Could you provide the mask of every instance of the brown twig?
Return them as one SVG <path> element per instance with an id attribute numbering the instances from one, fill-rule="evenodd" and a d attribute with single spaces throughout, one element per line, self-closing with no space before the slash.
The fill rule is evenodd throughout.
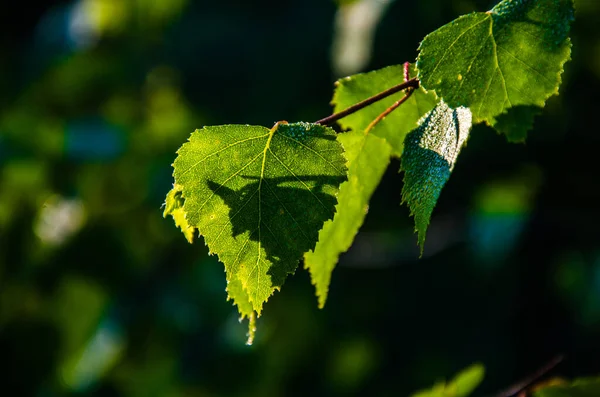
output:
<path id="1" fill-rule="evenodd" d="M 379 115 L 369 124 L 365 130 L 365 133 L 367 133 L 386 117 L 388 115 L 397 108 L 403 103 L 413 94 L 414 88 L 408 87 L 406 93 L 402 98 L 395 102 L 383 112 Z M 404 80 L 405 82 L 409 81 L 410 77 L 410 63 L 405 61 L 404 66 Z"/>
<path id="2" fill-rule="evenodd" d="M 409 98 L 412 94 L 414 90 L 410 87 L 402 98 L 395 102 L 370 123 L 365 130 L 365 133 L 367 133 L 388 115 L 397 108 Z"/>
<path id="3" fill-rule="evenodd" d="M 328 125 L 332 124 L 340 119 L 358 111 L 366 107 L 387 97 L 405 89 L 410 88 L 415 89 L 419 87 L 419 81 L 416 77 L 388 89 L 364 100 L 342 111 L 329 116 L 315 122 L 315 124 Z"/>

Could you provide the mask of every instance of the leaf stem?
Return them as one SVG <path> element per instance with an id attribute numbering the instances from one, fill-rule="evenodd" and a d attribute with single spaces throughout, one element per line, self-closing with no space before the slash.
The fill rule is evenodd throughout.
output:
<path id="1" fill-rule="evenodd" d="M 418 88 L 420 83 L 416 77 L 414 78 L 392 87 L 386 90 L 364 100 L 344 110 L 314 122 L 314 124 L 329 125 L 339 120 L 364 108 L 387 97 L 405 89 L 410 88 L 414 89 Z"/>
<path id="2" fill-rule="evenodd" d="M 395 102 L 389 107 L 379 115 L 369 124 L 365 130 L 365 133 L 367 133 L 393 111 L 399 107 L 403 103 L 413 94 L 414 88 L 410 87 L 406 89 L 406 94 L 402 98 Z M 409 81 L 410 77 L 410 63 L 405 61 L 404 66 L 404 82 Z"/>
<path id="3" fill-rule="evenodd" d="M 402 98 L 395 102 L 383 112 L 374 119 L 365 129 L 365 133 L 367 133 L 388 115 L 397 108 L 409 98 L 415 89 L 409 88 L 406 93 Z"/>

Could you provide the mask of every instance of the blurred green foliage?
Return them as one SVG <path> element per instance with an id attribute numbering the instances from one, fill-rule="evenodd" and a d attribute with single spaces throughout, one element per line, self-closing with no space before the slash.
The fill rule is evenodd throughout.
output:
<path id="1" fill-rule="evenodd" d="M 534 390 L 533 397 L 582 397 L 595 396 L 600 394 L 600 379 L 581 379 L 571 382 L 559 382 L 563 384 L 551 385 L 549 387 L 545 387 L 535 391 Z"/>
<path id="2" fill-rule="evenodd" d="M 476 361 L 484 362 L 489 375 L 477 391 L 485 394 L 509 384 L 561 351 L 568 357 L 559 371 L 570 378 L 600 373 L 600 241 L 598 237 L 600 190 L 596 152 L 600 138 L 593 125 L 600 85 L 600 2 L 579 0 L 573 31 L 573 53 L 561 92 L 536 119 L 526 145 L 513 145 L 484 127 L 475 128 L 432 217 L 424 258 L 420 261 L 407 210 L 398 206 L 402 185 L 393 165 L 372 199 L 369 214 L 354 246 L 334 273 L 327 306 L 318 311 L 307 273 L 298 270 L 259 321 L 260 332 L 252 349 L 244 345 L 246 330 L 226 296 L 223 270 L 200 242 L 190 246 L 170 221 L 161 217 L 161 204 L 172 185 L 171 166 L 176 150 L 194 129 L 204 125 L 236 123 L 267 125 L 279 119 L 312 121 L 329 114 L 333 80 L 328 59 L 335 2 L 316 0 L 285 2 L 271 0 L 218 2 L 200 1 L 43 0 L 5 4 L 0 17 L 0 291 L 0 396 L 291 396 L 408 395 Z M 369 70 L 416 59 L 417 44 L 425 35 L 460 14 L 493 6 L 488 0 L 427 0 L 392 3 L 378 28 Z"/>
<path id="3" fill-rule="evenodd" d="M 412 395 L 412 397 L 466 397 L 472 394 L 473 390 L 477 388 L 483 379 L 485 371 L 481 364 L 475 364 L 459 373 L 449 382 L 439 382 L 431 389 L 418 392 Z"/>

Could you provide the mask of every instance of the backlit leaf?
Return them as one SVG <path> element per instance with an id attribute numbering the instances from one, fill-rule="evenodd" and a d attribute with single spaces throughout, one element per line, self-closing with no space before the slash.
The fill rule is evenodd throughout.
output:
<path id="1" fill-rule="evenodd" d="M 343 145 L 348 159 L 348 180 L 341 185 L 336 208 L 336 213 L 333 220 L 327 221 L 319 234 L 319 240 L 314 250 L 306 253 L 304 259 L 305 267 L 310 271 L 312 282 L 315 286 L 320 308 L 324 306 L 327 296 L 332 272 L 338 261 L 339 255 L 349 249 L 368 211 L 368 205 L 370 198 L 381 179 L 389 163 L 392 149 L 386 141 L 371 134 L 366 134 L 361 131 L 353 131 L 339 135 L 339 139 Z"/>
<path id="2" fill-rule="evenodd" d="M 324 222 L 333 217 L 339 185 L 346 179 L 346 160 L 333 130 L 319 125 L 305 123 L 289 124 L 282 122 L 270 130 L 264 127 L 235 125 L 206 127 L 193 133 L 187 142 L 179 150 L 174 165 L 175 186 L 182 186 L 183 209 L 188 224 L 198 229 L 212 253 L 216 254 L 225 265 L 229 296 L 238 307 L 243 317 L 254 318 L 254 312 L 260 315 L 263 304 L 283 283 L 287 275 L 294 272 L 303 254 L 314 247 Z"/>

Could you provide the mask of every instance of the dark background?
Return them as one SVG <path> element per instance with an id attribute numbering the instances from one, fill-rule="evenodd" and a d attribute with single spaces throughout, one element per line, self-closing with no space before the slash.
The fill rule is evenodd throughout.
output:
<path id="1" fill-rule="evenodd" d="M 271 126 L 277 119 L 313 121 L 329 114 L 333 81 L 331 50 L 337 5 L 329 0 L 276 1 L 82 0 L 11 2 L 3 5 L 0 15 L 0 364 L 0 396 L 405 396 L 480 360 L 488 374 L 477 395 L 483 395 L 514 383 L 562 352 L 567 358 L 552 374 L 573 377 L 600 374 L 600 136 L 597 118 L 600 107 L 600 1 L 579 0 L 572 32 L 573 60 L 567 64 L 559 96 L 551 99 L 524 144 L 511 144 L 486 126 L 475 127 L 433 215 L 424 256 L 420 261 L 407 209 L 399 206 L 402 184 L 395 160 L 373 198 L 367 220 L 350 252 L 344 255 L 334 273 L 328 304 L 319 311 L 308 274 L 301 268 L 266 305 L 253 347 L 245 346 L 246 323 L 239 324 L 236 309 L 226 299 L 224 269 L 199 241 L 190 246 L 160 208 L 172 182 L 170 165 L 177 149 L 195 128 L 210 124 L 243 123 Z M 390 5 L 377 30 L 368 70 L 415 59 L 419 41 L 428 33 L 463 13 L 492 8 L 488 0 L 397 0 Z"/>

